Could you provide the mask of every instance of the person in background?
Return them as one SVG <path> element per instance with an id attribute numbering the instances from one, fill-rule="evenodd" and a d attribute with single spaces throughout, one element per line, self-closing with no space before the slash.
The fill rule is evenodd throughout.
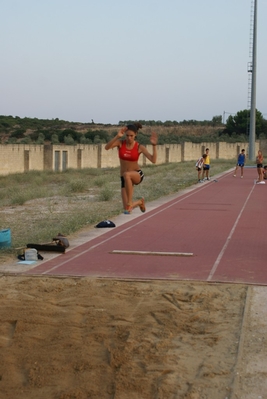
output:
<path id="1" fill-rule="evenodd" d="M 136 140 L 138 130 L 142 128 L 141 123 L 133 123 L 121 128 L 115 137 L 106 144 L 105 149 L 109 150 L 115 147 L 118 147 L 118 154 L 120 162 L 121 188 L 121 193 L 124 211 L 125 214 L 130 214 L 134 208 L 138 206 L 142 212 L 146 211 L 144 198 L 134 201 L 133 200 L 134 186 L 140 184 L 144 178 L 144 174 L 138 164 L 138 160 L 141 153 L 152 163 L 156 163 L 157 157 L 157 142 L 158 140 L 156 132 L 152 132 L 150 139 L 150 142 L 153 150 L 151 154 L 144 145 L 139 144 Z M 125 134 L 125 139 L 122 138 Z"/>
<path id="2" fill-rule="evenodd" d="M 267 166 L 266 164 L 263 168 L 263 177 L 266 181 L 267 177 Z"/>
<path id="3" fill-rule="evenodd" d="M 210 170 L 210 162 L 209 151 L 209 147 L 208 149 L 207 147 L 205 152 L 207 156 L 206 155 L 205 161 L 203 165 L 202 181 L 203 180 L 210 180 L 209 174 Z"/>
<path id="4" fill-rule="evenodd" d="M 255 182 L 258 184 L 265 184 L 265 182 L 263 180 L 263 155 L 261 150 L 258 150 L 258 154 L 256 158 L 257 169 L 258 175 L 258 180 Z"/>
<path id="5" fill-rule="evenodd" d="M 233 176 L 236 177 L 237 171 L 240 166 L 241 169 L 241 178 L 243 178 L 243 171 L 246 159 L 245 153 L 245 149 L 242 149 L 240 154 L 238 156 L 237 162 L 234 174 Z"/>
<path id="6" fill-rule="evenodd" d="M 196 168 L 198 175 L 198 182 L 200 183 L 204 182 L 201 178 L 201 174 L 205 160 L 207 156 L 206 154 L 203 154 L 202 157 L 200 157 L 196 163 Z"/>

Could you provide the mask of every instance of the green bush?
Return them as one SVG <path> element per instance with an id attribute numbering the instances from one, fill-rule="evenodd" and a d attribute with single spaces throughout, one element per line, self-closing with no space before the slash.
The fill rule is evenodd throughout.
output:
<path id="1" fill-rule="evenodd" d="M 107 183 L 107 179 L 104 176 L 100 176 L 100 177 L 94 179 L 93 184 L 97 186 L 97 187 L 101 187 L 105 185 Z"/>
<path id="2" fill-rule="evenodd" d="M 87 183 L 83 180 L 72 180 L 74 181 L 70 181 L 68 185 L 69 191 L 73 193 L 81 193 L 87 191 Z"/>
<path id="3" fill-rule="evenodd" d="M 100 192 L 98 197 L 99 201 L 110 201 L 114 196 L 114 190 L 109 187 L 110 186 L 105 186 Z"/>

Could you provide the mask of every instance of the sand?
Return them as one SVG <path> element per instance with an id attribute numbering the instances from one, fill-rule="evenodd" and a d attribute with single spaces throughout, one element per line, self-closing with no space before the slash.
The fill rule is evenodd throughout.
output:
<path id="1" fill-rule="evenodd" d="M 3 274 L 0 279 L 0 399 L 175 399 L 225 399 L 235 398 L 250 399 L 267 398 L 266 333 L 266 319 L 259 324 L 258 314 L 263 310 L 261 305 L 266 299 L 266 288 L 231 284 L 213 284 L 167 281 L 124 281 L 83 278 L 61 278 L 12 276 Z"/>

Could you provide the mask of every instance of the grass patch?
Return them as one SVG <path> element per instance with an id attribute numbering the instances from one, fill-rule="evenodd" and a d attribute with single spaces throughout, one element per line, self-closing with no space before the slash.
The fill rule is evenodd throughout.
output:
<path id="1" fill-rule="evenodd" d="M 110 201 L 114 196 L 114 191 L 111 187 L 107 186 L 105 186 L 100 192 L 98 198 L 99 201 Z"/>
<path id="2" fill-rule="evenodd" d="M 68 190 L 73 193 L 81 193 L 87 191 L 88 188 L 87 183 L 85 180 L 77 179 L 79 180 L 73 180 L 68 183 Z"/>

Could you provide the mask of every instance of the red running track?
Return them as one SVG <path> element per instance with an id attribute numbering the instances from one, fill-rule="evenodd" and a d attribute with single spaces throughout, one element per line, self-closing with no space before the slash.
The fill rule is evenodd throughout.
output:
<path id="1" fill-rule="evenodd" d="M 228 282 L 267 285 L 267 271 L 266 240 L 267 234 L 266 211 L 267 185 L 254 184 L 257 173 L 255 168 L 245 168 L 244 178 L 233 177 L 233 172 L 229 172 L 212 181 L 198 184 L 183 194 L 179 194 L 156 208 L 148 211 L 118 227 L 109 229 L 102 235 L 72 249 L 52 260 L 46 261 L 25 273 L 33 275 L 72 276 L 90 276 L 99 278 L 193 280 L 212 282 Z M 193 254 L 188 256 L 174 256 L 174 253 Z M 114 251 L 127 251 L 135 253 L 114 253 Z M 149 254 L 139 254 L 140 250 Z M 139 215 L 137 208 L 134 212 Z"/>

